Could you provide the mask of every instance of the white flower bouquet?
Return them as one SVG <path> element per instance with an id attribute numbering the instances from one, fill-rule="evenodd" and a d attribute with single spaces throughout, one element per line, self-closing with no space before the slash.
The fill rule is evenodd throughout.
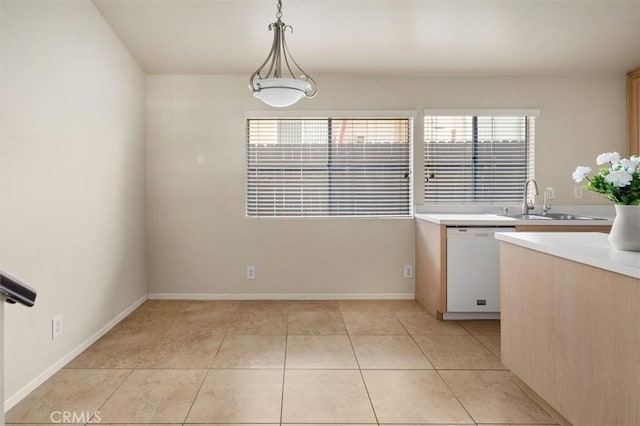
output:
<path id="1" fill-rule="evenodd" d="M 591 167 L 582 166 L 578 166 L 572 176 L 576 183 L 581 183 L 585 178 L 589 182 L 582 188 L 598 193 L 602 194 L 617 205 L 640 205 L 640 156 L 636 155 L 630 157 L 629 159 L 621 158 L 618 152 L 610 152 L 599 155 L 596 160 L 597 165 L 603 165 L 608 164 L 608 167 L 602 167 L 598 173 L 591 177 L 587 177 L 592 171 Z"/>

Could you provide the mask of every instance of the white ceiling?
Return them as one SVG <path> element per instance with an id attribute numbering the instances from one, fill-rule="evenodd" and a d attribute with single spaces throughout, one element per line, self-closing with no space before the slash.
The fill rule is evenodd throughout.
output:
<path id="1" fill-rule="evenodd" d="M 293 26 L 295 31 L 286 37 L 294 58 L 312 75 L 324 73 L 382 75 L 500 74 L 569 74 L 622 73 L 640 65 L 640 0 L 283 0 L 283 21 Z M 276 0 L 92 0 L 147 73 L 198 74 L 251 74 L 262 62 L 270 49 L 272 33 L 266 27 L 275 20 Z"/>

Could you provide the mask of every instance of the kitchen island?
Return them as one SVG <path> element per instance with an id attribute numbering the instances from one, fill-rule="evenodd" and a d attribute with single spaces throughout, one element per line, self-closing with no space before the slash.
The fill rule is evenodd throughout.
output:
<path id="1" fill-rule="evenodd" d="M 502 363 L 532 390 L 572 424 L 583 426 L 631 426 L 640 424 L 640 307 L 640 253 L 614 250 L 608 243 L 607 235 L 598 233 L 506 233 L 495 235 L 500 242 L 501 331 Z"/>

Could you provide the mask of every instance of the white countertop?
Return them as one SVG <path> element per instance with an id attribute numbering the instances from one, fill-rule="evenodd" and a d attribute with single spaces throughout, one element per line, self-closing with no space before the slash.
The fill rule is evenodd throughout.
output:
<path id="1" fill-rule="evenodd" d="M 623 251 L 614 249 L 609 243 L 607 234 L 599 233 L 567 232 L 541 233 L 495 233 L 495 239 L 537 251 L 599 268 L 624 275 L 640 279 L 640 252 Z"/>
<path id="2" fill-rule="evenodd" d="M 456 226 L 501 226 L 530 225 L 559 225 L 568 226 L 611 225 L 613 220 L 604 216 L 589 215 L 591 216 L 607 218 L 604 220 L 566 220 L 544 219 L 537 220 L 525 219 L 516 219 L 495 214 L 481 213 L 458 213 L 454 214 L 444 213 L 431 213 L 427 214 L 415 214 L 415 218 L 419 220 L 424 220 L 438 224 Z"/>

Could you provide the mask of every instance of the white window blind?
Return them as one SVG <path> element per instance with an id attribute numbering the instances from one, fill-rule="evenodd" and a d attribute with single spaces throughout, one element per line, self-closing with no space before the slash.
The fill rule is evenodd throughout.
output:
<path id="1" fill-rule="evenodd" d="M 523 183 L 529 178 L 534 178 L 535 162 L 534 148 L 535 142 L 535 117 L 529 116 L 429 115 L 425 115 L 424 120 L 425 143 L 424 160 L 424 203 L 498 203 L 522 201 L 523 195 Z"/>
<path id="2" fill-rule="evenodd" d="M 411 212 L 411 154 L 412 118 L 357 118 L 287 119 L 247 119 L 247 180 L 246 209 L 249 217 L 343 216 L 409 216 Z"/>

